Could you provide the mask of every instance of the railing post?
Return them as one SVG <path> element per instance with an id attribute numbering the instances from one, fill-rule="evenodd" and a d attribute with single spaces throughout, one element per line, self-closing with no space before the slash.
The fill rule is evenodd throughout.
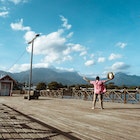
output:
<path id="1" fill-rule="evenodd" d="M 88 98 L 88 96 L 87 91 L 84 91 L 84 100 L 87 100 Z M 82 92 L 82 91 L 81 90 L 81 92 Z"/>
<path id="2" fill-rule="evenodd" d="M 125 87 L 123 92 L 124 94 L 124 104 L 127 103 L 126 94 L 126 89 Z"/>
<path id="3" fill-rule="evenodd" d="M 110 93 L 112 94 L 112 102 L 114 102 L 114 97 L 115 93 L 114 92 Z"/>
<path id="4" fill-rule="evenodd" d="M 64 87 L 62 90 L 62 99 L 64 95 Z"/>

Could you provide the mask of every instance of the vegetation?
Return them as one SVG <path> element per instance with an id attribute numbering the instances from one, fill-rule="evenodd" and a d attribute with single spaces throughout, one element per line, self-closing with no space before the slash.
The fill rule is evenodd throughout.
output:
<path id="1" fill-rule="evenodd" d="M 128 86 L 124 85 L 120 86 L 115 85 L 114 82 L 108 82 L 110 83 L 106 84 L 106 88 L 109 89 L 124 89 L 125 88 L 130 89 L 134 89 L 139 88 L 140 90 L 140 86 Z M 70 87 L 75 87 L 76 89 L 80 89 L 80 87 L 85 88 L 93 88 L 93 85 L 89 84 L 85 84 L 87 85 L 73 85 Z"/>
<path id="2" fill-rule="evenodd" d="M 64 85 L 55 81 L 53 81 L 47 84 L 43 82 L 38 83 L 36 86 L 36 90 L 47 90 L 45 89 L 56 90 L 62 88 L 76 88 L 77 90 L 81 88 L 93 88 L 93 85 L 89 84 L 84 84 L 86 85 L 81 84 L 73 85 L 70 86 Z M 115 85 L 113 82 L 108 82 L 110 83 L 106 84 L 106 88 L 109 89 L 123 89 L 125 88 L 130 89 L 134 89 L 139 88 L 140 90 L 140 86 L 128 86 L 124 85 L 120 86 Z M 24 84 L 26 83 L 18 83 L 17 81 L 16 85 L 15 83 L 13 89 L 16 90 L 22 90 L 24 86 L 25 87 L 28 86 Z"/>
<path id="3" fill-rule="evenodd" d="M 37 84 L 36 89 L 37 90 L 46 90 L 47 86 L 46 83 L 42 82 L 41 82 Z"/>
<path id="4" fill-rule="evenodd" d="M 52 82 L 48 84 L 48 89 L 52 90 L 56 90 L 60 88 L 61 88 L 65 87 L 60 83 L 58 83 L 55 81 Z"/>

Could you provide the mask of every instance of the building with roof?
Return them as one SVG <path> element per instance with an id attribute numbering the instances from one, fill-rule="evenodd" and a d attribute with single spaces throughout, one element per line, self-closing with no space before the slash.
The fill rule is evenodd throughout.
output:
<path id="1" fill-rule="evenodd" d="M 12 96 L 13 84 L 14 86 L 15 80 L 8 75 L 3 75 L 5 76 L 1 76 L 0 79 L 0 96 Z"/>

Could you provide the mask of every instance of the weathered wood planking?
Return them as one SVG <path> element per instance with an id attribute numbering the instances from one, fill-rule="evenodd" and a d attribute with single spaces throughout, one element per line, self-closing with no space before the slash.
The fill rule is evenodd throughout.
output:
<path id="1" fill-rule="evenodd" d="M 28 127 L 33 128 L 37 128 L 35 129 L 31 129 L 32 132 L 22 133 L 18 133 L 21 137 L 26 138 L 41 138 L 49 136 L 51 140 L 52 139 L 60 140 L 63 139 L 71 139 L 94 140 L 140 140 L 140 104 L 128 104 L 118 103 L 104 102 L 104 110 L 100 110 L 98 102 L 95 110 L 91 110 L 91 101 L 87 101 L 76 99 L 64 99 L 45 97 L 41 97 L 37 100 L 28 100 L 21 97 L 0 97 L 0 103 L 7 105 L 27 115 L 28 116 L 40 121 L 47 125 L 43 127 L 39 122 L 29 123 L 29 118 L 22 115 L 18 115 L 17 119 L 20 120 L 20 117 Z M 37 134 L 36 130 L 42 129 L 41 130 L 45 129 L 46 133 L 39 133 Z M 24 128 L 24 131 L 29 131 L 31 130 L 24 127 L 23 128 L 19 128 L 19 131 Z M 1 136 L 5 133 L 0 133 L 0 138 Z M 15 119 L 15 123 L 17 123 L 16 121 Z M 55 131 L 52 133 L 50 132 Z M 9 137 L 9 135 L 6 136 Z"/>

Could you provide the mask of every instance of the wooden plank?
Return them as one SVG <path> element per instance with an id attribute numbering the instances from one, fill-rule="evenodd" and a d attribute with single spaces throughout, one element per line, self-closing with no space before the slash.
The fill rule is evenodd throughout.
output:
<path id="1" fill-rule="evenodd" d="M 24 128 L 26 127 L 21 126 L 21 129 L 14 129 L 19 130 L 19 135 L 22 128 L 24 131 L 26 136 L 22 136 L 25 138 L 47 138 L 49 137 L 56 140 L 63 139 L 68 140 L 72 137 L 83 140 L 103 140 L 101 139 L 108 140 L 113 140 L 117 139 L 122 140 L 126 139 L 129 140 L 136 139 L 134 140 L 139 140 L 140 136 L 139 129 L 140 131 L 140 103 L 136 104 L 128 104 L 118 103 L 104 102 L 104 110 L 99 109 L 100 106 L 98 102 L 97 102 L 95 111 L 91 109 L 92 101 L 86 101 L 78 99 L 65 99 L 45 97 L 40 97 L 39 100 L 31 100 L 29 101 L 24 99 L 20 96 L 18 97 L 10 97 L 9 101 L 9 97 L 0 98 L 0 102 L 5 104 L 25 114 L 30 117 L 19 115 L 16 116 L 17 120 L 15 118 L 15 124 L 21 123 L 22 119 L 24 121 L 22 123 L 26 123 L 30 129 Z M 2 118 L 3 120 L 3 115 Z"/>

